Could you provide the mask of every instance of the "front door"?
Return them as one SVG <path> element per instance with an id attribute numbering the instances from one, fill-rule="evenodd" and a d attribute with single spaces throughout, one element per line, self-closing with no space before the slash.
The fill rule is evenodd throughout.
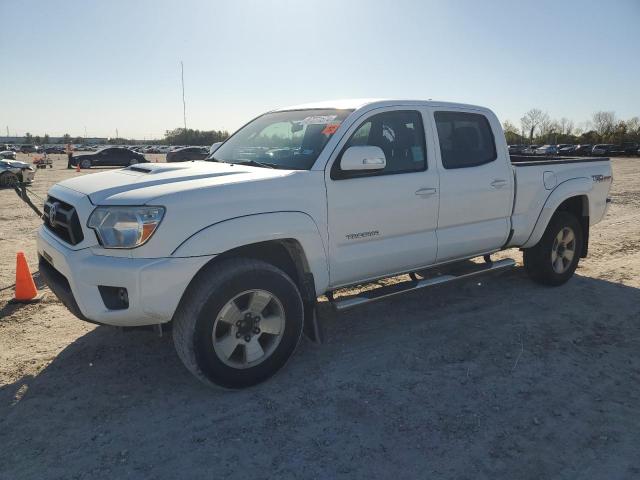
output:
<path id="1" fill-rule="evenodd" d="M 437 245 L 436 234 L 438 203 L 438 173 L 434 163 L 428 162 L 422 112 L 405 108 L 370 114 L 352 127 L 339 147 L 337 156 L 327 169 L 326 176 L 328 203 L 330 286 L 334 287 L 405 271 L 435 262 Z M 368 145 L 380 147 L 385 154 L 387 165 L 381 172 L 352 172 L 340 170 L 341 155 L 349 146 Z"/>

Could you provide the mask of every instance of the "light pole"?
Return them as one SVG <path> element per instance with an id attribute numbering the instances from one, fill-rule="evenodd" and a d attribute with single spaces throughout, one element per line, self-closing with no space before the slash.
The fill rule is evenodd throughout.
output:
<path id="1" fill-rule="evenodd" d="M 182 90 L 183 112 L 183 116 L 184 126 L 185 134 L 187 129 L 186 116 L 186 104 L 185 100 L 184 79 L 184 70 L 183 63 L 182 61 L 180 62 L 181 66 L 181 78 Z"/>

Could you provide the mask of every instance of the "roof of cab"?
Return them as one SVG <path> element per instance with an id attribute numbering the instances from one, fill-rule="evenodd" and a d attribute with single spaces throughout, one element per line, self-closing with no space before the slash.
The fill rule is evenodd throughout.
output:
<path id="1" fill-rule="evenodd" d="M 314 102 L 296 105 L 274 109 L 273 111 L 304 110 L 309 109 L 339 109 L 356 110 L 365 107 L 374 108 L 403 105 L 423 105 L 443 107 L 460 107 L 487 110 L 485 107 L 474 105 L 450 102 L 446 102 L 429 100 L 392 99 L 362 98 L 360 99 L 342 99 Z"/>

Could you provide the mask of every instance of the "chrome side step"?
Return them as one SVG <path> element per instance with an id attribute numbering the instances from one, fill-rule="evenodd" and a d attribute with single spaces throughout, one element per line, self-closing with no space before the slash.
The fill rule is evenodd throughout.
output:
<path id="1" fill-rule="evenodd" d="M 397 295 L 418 290 L 425 288 L 455 281 L 467 279 L 486 274 L 490 272 L 496 272 L 509 269 L 515 267 L 515 260 L 511 259 L 505 259 L 497 261 L 490 262 L 483 264 L 478 264 L 479 268 L 470 271 L 457 274 L 445 274 L 429 278 L 419 279 L 413 273 L 411 281 L 402 283 L 378 288 L 361 293 L 354 297 L 350 297 L 343 300 L 333 300 L 332 303 L 336 310 L 341 311 Z"/>

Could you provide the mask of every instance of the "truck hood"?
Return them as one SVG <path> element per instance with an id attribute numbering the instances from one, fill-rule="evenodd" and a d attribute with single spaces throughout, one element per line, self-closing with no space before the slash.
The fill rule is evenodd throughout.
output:
<path id="1" fill-rule="evenodd" d="M 280 170 L 242 165 L 201 161 L 180 163 L 152 163 L 138 164 L 127 168 L 80 176 L 59 183 L 59 185 L 86 195 L 94 205 L 139 205 L 151 202 L 157 197 L 205 188 L 238 183 L 261 181 L 283 177 L 294 172 L 287 170 Z"/>

